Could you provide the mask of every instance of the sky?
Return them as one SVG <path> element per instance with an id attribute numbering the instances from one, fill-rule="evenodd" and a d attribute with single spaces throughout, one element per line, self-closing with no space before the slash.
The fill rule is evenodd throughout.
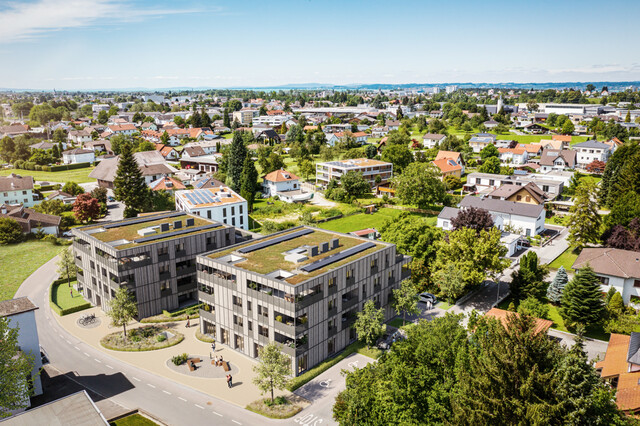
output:
<path id="1" fill-rule="evenodd" d="M 393 1 L 325 0 L 172 0 L 127 1 L 119 0 L 0 0 L 0 88 L 77 90 L 188 87 L 259 87 L 309 83 L 335 84 L 471 82 L 475 83 L 597 81 L 640 81 L 640 36 L 637 31 L 640 0 L 552 0 L 453 0 Z"/>

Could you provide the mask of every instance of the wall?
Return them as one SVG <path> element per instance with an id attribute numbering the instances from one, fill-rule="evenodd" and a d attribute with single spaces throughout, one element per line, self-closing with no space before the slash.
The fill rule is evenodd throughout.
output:
<path id="1" fill-rule="evenodd" d="M 21 350 L 25 353 L 33 357 L 33 364 L 32 377 L 34 377 L 33 387 L 34 395 L 41 395 L 43 391 L 40 377 L 38 373 L 42 366 L 36 320 L 35 319 L 35 311 L 30 311 L 8 317 L 12 328 L 19 327 L 18 344 Z"/>

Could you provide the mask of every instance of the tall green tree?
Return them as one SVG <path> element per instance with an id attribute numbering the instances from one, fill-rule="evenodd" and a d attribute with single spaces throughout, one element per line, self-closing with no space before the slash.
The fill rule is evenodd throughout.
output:
<path id="1" fill-rule="evenodd" d="M 499 174 L 500 172 L 500 161 L 498 157 L 489 157 L 484 161 L 482 165 L 479 166 L 478 171 L 482 173 Z"/>
<path id="2" fill-rule="evenodd" d="M 561 302 L 565 287 L 568 282 L 568 276 L 564 267 L 565 266 L 560 266 L 554 278 L 548 287 L 546 295 L 548 300 L 553 303 L 559 304 Z"/>
<path id="3" fill-rule="evenodd" d="M 21 242 L 24 238 L 21 226 L 14 218 L 8 217 L 2 217 L 0 220 L 0 245 L 11 244 Z"/>
<path id="4" fill-rule="evenodd" d="M 516 301 L 524 300 L 529 297 L 533 297 L 539 300 L 544 298 L 548 285 L 543 281 L 548 274 L 548 267 L 545 265 L 541 265 L 536 252 L 529 251 L 520 259 L 520 267 L 512 273 L 512 281 L 510 285 L 511 294 Z"/>
<path id="5" fill-rule="evenodd" d="M 397 196 L 406 204 L 416 205 L 420 208 L 426 208 L 430 205 L 443 203 L 447 195 L 445 186 L 439 178 L 440 173 L 438 169 L 429 163 L 411 163 L 406 168 L 402 174 L 395 176 L 392 180 Z"/>
<path id="6" fill-rule="evenodd" d="M 114 181 L 114 193 L 116 200 L 125 203 L 124 217 L 135 217 L 140 213 L 150 210 L 151 206 L 151 192 L 146 184 L 141 172 L 139 166 L 132 153 L 131 145 L 127 142 L 123 147 L 120 157 Z"/>
<path id="7" fill-rule="evenodd" d="M 601 218 L 598 212 L 598 208 L 596 198 L 596 189 L 595 185 L 584 181 L 579 185 L 573 198 L 574 205 L 570 207 L 570 212 L 568 219 L 569 234 L 567 240 L 572 246 L 579 250 L 583 248 L 589 243 L 598 243 L 600 235 Z"/>
<path id="8" fill-rule="evenodd" d="M 253 212 L 253 206 L 258 185 L 258 174 L 253 161 L 250 155 L 246 155 L 244 162 L 241 177 L 240 194 L 247 202 L 248 213 Z"/>
<path id="9" fill-rule="evenodd" d="M 253 383 L 259 388 L 262 394 L 269 392 L 271 393 L 271 401 L 274 402 L 274 390 L 277 389 L 281 390 L 285 388 L 288 382 L 288 377 L 291 373 L 291 359 L 280 351 L 280 348 L 273 342 L 259 350 L 259 355 L 258 364 L 253 367 L 253 370 L 256 375 L 253 379 Z"/>
<path id="10" fill-rule="evenodd" d="M 463 294 L 466 288 L 465 280 L 462 272 L 455 262 L 448 262 L 439 270 L 435 273 L 434 282 L 450 304 L 452 303 Z"/>
<path id="11" fill-rule="evenodd" d="M 358 336 L 358 339 L 366 343 L 368 347 L 371 347 L 384 332 L 387 327 L 383 324 L 384 318 L 384 312 L 382 308 L 376 309 L 373 300 L 368 300 L 364 305 L 362 311 L 357 313 L 357 318 L 354 324 L 354 328 Z"/>
<path id="12" fill-rule="evenodd" d="M 419 311 L 417 303 L 418 299 L 418 294 L 415 287 L 410 280 L 402 280 L 400 289 L 393 289 L 393 302 L 392 304 L 396 312 L 403 315 L 403 324 L 406 324 L 406 314 L 417 314 Z"/>
<path id="13" fill-rule="evenodd" d="M 577 271 L 573 279 L 565 287 L 561 301 L 562 305 L 561 313 L 565 319 L 570 324 L 582 324 L 586 327 L 602 323 L 606 312 L 604 302 L 600 288 L 600 280 L 594 273 L 592 268 L 588 265 Z"/>
<path id="14" fill-rule="evenodd" d="M 10 417 L 12 411 L 18 410 L 27 407 L 28 399 L 30 392 L 30 388 L 32 365 L 35 356 L 41 354 L 28 354 L 20 350 L 18 341 L 19 331 L 19 327 L 13 327 L 11 326 L 9 317 L 0 317 L 0 350 L 0 418 Z"/>
<path id="15" fill-rule="evenodd" d="M 635 142 L 625 144 L 617 149 L 614 153 L 608 160 L 601 180 L 599 196 L 600 196 L 600 201 L 603 205 L 611 207 L 619 199 L 621 195 L 631 190 L 625 185 L 618 185 L 623 175 L 623 170 L 627 162 L 638 162 L 640 159 L 640 146 Z M 624 173 L 629 172 L 627 169 Z M 635 177 L 640 179 L 640 176 Z"/>
<path id="16" fill-rule="evenodd" d="M 112 325 L 116 327 L 123 326 L 123 334 L 126 340 L 127 334 L 126 325 L 139 314 L 138 313 L 136 302 L 133 296 L 126 288 L 123 287 L 116 290 L 115 297 L 109 301 L 110 310 L 106 313 L 111 319 Z"/>
<path id="17" fill-rule="evenodd" d="M 388 162 L 393 164 L 394 173 L 399 174 L 403 173 L 403 170 L 409 166 L 414 160 L 413 154 L 407 145 L 395 144 L 397 145 L 387 145 L 389 146 L 383 150 L 381 157 L 382 161 Z"/>
<path id="18" fill-rule="evenodd" d="M 231 128 L 231 123 L 229 114 L 226 108 L 223 111 L 223 126 L 229 128 Z"/>
<path id="19" fill-rule="evenodd" d="M 242 176 L 242 172 L 245 159 L 247 156 L 247 152 L 241 132 L 235 131 L 233 137 L 232 142 L 230 146 L 227 169 L 227 178 L 229 182 L 229 186 L 236 192 L 240 191 Z"/>
<path id="20" fill-rule="evenodd" d="M 60 278 L 66 279 L 70 288 L 71 279 L 76 277 L 77 273 L 77 267 L 75 263 L 75 260 L 72 249 L 71 247 L 67 247 L 60 252 L 58 261 L 56 263 L 57 268 L 56 272 Z"/>

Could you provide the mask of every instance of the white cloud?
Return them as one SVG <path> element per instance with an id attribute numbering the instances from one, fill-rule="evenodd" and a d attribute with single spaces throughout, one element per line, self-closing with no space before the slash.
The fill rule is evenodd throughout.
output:
<path id="1" fill-rule="evenodd" d="M 37 0 L 33 2 L 10 2 L 0 7 L 0 43 L 7 43 L 37 37 L 52 31 L 57 31 L 69 28 L 85 27 L 98 24 L 102 25 L 111 23 L 137 21 L 150 17 L 181 13 L 193 13 L 197 10 L 190 9 L 137 8 L 126 4 L 119 0 Z"/>

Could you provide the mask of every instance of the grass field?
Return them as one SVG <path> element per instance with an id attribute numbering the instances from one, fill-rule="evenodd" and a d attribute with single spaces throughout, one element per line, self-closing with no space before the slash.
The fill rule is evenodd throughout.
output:
<path id="1" fill-rule="evenodd" d="M 70 181 L 78 183 L 86 183 L 95 182 L 96 180 L 88 177 L 89 174 L 95 167 L 89 167 L 87 168 L 53 172 L 49 172 L 15 169 L 6 169 L 0 171 L 0 176 L 6 176 L 12 173 L 15 173 L 22 176 L 33 176 L 35 181 L 60 182 L 65 183 Z"/>
<path id="2" fill-rule="evenodd" d="M 136 413 L 120 419 L 109 423 L 112 426 L 156 426 L 157 423 L 141 415 Z"/>
<path id="3" fill-rule="evenodd" d="M 40 241 L 29 241 L 18 244 L 0 246 L 0 275 L 0 300 L 7 300 L 13 298 L 16 291 L 23 281 L 37 269 L 42 265 L 58 254 L 63 247 Z"/>
<path id="4" fill-rule="evenodd" d="M 381 208 L 373 214 L 357 214 L 318 224 L 317 226 L 323 229 L 346 233 L 368 228 L 374 228 L 379 230 L 384 223 L 395 219 L 400 216 L 403 212 L 402 210 L 387 208 Z M 428 217 L 430 225 L 435 225 L 437 219 L 435 215 Z M 423 216 L 425 215 L 415 214 L 417 216 Z"/>
<path id="5" fill-rule="evenodd" d="M 67 309 L 86 304 L 87 303 L 84 299 L 81 294 L 76 291 L 73 287 L 78 281 L 72 280 L 71 283 L 71 288 L 69 288 L 67 283 L 62 283 L 54 287 L 54 291 L 52 293 L 52 302 L 59 306 L 62 309 Z M 71 296 L 70 289 L 73 293 L 73 297 Z"/>
<path id="6" fill-rule="evenodd" d="M 571 267 L 579 255 L 574 253 L 573 252 L 571 247 L 566 250 L 557 258 L 552 262 L 548 265 L 552 269 L 559 269 L 562 265 L 569 272 L 575 272 Z"/>

